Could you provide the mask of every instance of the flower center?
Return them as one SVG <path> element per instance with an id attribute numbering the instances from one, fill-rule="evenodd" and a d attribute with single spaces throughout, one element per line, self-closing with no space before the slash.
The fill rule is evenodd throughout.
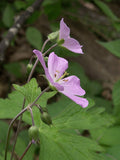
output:
<path id="1" fill-rule="evenodd" d="M 70 74 L 66 72 L 60 77 L 60 78 L 55 81 L 57 82 L 62 79 L 66 76 Z"/>

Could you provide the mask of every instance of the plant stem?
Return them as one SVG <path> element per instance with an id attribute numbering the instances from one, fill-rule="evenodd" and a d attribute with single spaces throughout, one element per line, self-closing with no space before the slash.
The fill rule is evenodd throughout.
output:
<path id="1" fill-rule="evenodd" d="M 7 139 L 5 151 L 5 160 L 7 160 L 7 153 L 9 141 L 10 133 L 10 131 L 16 119 L 20 116 L 28 109 L 35 105 L 35 104 L 38 100 L 44 93 L 50 89 L 49 85 L 48 87 L 43 90 L 40 94 L 34 101 L 32 104 L 30 104 L 29 108 L 27 107 L 22 110 L 11 122 L 8 129 Z"/>
<path id="2" fill-rule="evenodd" d="M 54 45 L 50 47 L 47 51 L 43 53 L 43 57 L 44 56 L 52 49 L 54 48 L 59 44 L 55 43 Z"/>
<path id="3" fill-rule="evenodd" d="M 30 106 L 31 108 L 34 104 L 35 106 L 35 104 L 38 100 L 44 93 L 50 89 L 49 85 L 48 87 L 44 89 L 41 93 Z"/>
<path id="4" fill-rule="evenodd" d="M 19 132 L 20 125 L 22 120 L 22 116 L 21 114 L 20 121 L 19 119 L 17 130 L 15 135 L 15 139 L 14 142 L 15 140 L 13 147 L 11 156 L 11 160 L 12 160 L 15 147 L 17 141 L 17 137 Z M 31 71 L 27 80 L 27 84 L 29 82 L 37 65 L 38 61 L 38 59 L 37 59 Z M 49 39 L 47 39 L 44 43 L 42 47 L 41 52 L 43 52 L 46 45 L 49 41 Z M 22 109 L 23 110 L 25 105 L 25 101 L 26 101 L 24 97 Z M 32 57 L 29 63 L 31 63 L 33 56 Z"/>
<path id="5" fill-rule="evenodd" d="M 27 107 L 23 109 L 11 122 L 8 129 L 7 139 L 5 151 L 5 160 L 7 160 L 7 153 L 9 141 L 10 133 L 10 131 L 16 119 L 21 115 L 27 110 Z"/>
<path id="6" fill-rule="evenodd" d="M 32 126 L 34 126 L 35 125 L 33 115 L 32 109 L 29 107 L 30 112 L 31 114 L 32 122 Z"/>
<path id="7" fill-rule="evenodd" d="M 37 58 L 31 71 L 28 78 L 27 83 L 29 82 L 31 78 L 36 67 L 39 61 L 38 58 Z M 49 40 L 48 38 L 44 43 L 42 47 L 41 52 L 43 52 L 45 47 Z"/>
<path id="8" fill-rule="evenodd" d="M 22 160 L 25 155 L 30 147 L 31 147 L 32 143 L 32 141 L 31 141 L 26 148 L 23 154 L 19 159 L 20 160 Z"/>
<path id="9" fill-rule="evenodd" d="M 11 156 L 11 160 L 12 160 L 15 147 L 17 141 L 17 137 L 19 132 L 20 126 L 22 119 L 22 115 L 21 113 L 20 119 L 18 123 L 17 131 L 16 132 L 15 136 L 15 140 L 12 150 Z M 24 97 L 22 109 L 23 110 L 25 105 L 25 101 L 26 101 Z"/>
<path id="10" fill-rule="evenodd" d="M 47 39 L 44 43 L 42 47 L 41 52 L 43 52 L 46 45 L 49 41 L 49 39 Z"/>

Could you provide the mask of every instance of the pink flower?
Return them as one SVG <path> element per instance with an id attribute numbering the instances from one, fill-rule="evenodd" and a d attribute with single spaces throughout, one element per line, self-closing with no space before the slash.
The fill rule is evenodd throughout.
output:
<path id="1" fill-rule="evenodd" d="M 85 91 L 81 88 L 80 84 L 80 80 L 79 78 L 75 76 L 71 76 L 64 78 L 66 72 L 65 72 L 68 67 L 68 61 L 65 59 L 57 56 L 54 52 L 50 53 L 49 57 L 48 58 L 48 68 L 47 68 L 43 57 L 41 52 L 37 50 L 33 50 L 34 54 L 35 53 L 44 69 L 45 73 L 46 76 L 51 86 L 55 87 L 58 91 L 62 93 L 68 97 L 76 103 L 83 107 L 84 108 L 88 106 L 88 102 L 87 99 L 78 96 L 82 96 L 85 95 Z"/>
<path id="2" fill-rule="evenodd" d="M 63 46 L 69 50 L 76 53 L 80 53 L 83 54 L 83 52 L 81 48 L 83 47 L 79 44 L 79 42 L 73 38 L 70 37 L 70 29 L 64 22 L 63 17 L 60 22 L 60 26 L 59 37 L 59 41 L 63 39 L 64 41 L 65 42 L 61 45 Z"/>

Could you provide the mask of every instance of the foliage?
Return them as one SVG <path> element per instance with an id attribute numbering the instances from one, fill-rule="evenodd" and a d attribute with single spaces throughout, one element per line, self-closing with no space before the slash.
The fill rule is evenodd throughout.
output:
<path id="1" fill-rule="evenodd" d="M 119 20 L 117 17 L 105 3 L 99 0 L 94 0 L 95 4 L 102 10 L 104 14 L 110 18 L 110 20 L 115 21 Z"/>
<path id="2" fill-rule="evenodd" d="M 42 45 L 42 36 L 40 32 L 40 31 L 33 27 L 28 27 L 26 31 L 26 37 L 29 43 L 35 48 L 36 48 L 40 50 Z"/>
<path id="3" fill-rule="evenodd" d="M 99 44 L 101 44 L 103 46 L 109 51 L 116 56 L 120 58 L 120 40 L 118 39 L 108 42 L 99 42 Z"/>
<path id="4" fill-rule="evenodd" d="M 42 112 L 34 105 L 32 108 L 35 125 L 39 128 L 39 142 L 31 147 L 25 156 L 23 160 L 32 160 L 37 152 L 39 159 L 46 160 L 74 160 L 72 159 L 80 160 L 102 160 L 115 159 L 119 160 L 120 154 L 120 144 L 119 140 L 120 130 L 120 96 L 120 81 L 116 82 L 113 88 L 112 97 L 112 101 L 105 100 L 101 95 L 102 90 L 102 86 L 99 82 L 90 80 L 86 75 L 82 67 L 78 64 L 72 61 L 69 64 L 68 72 L 72 75 L 76 75 L 80 80 L 82 88 L 84 88 L 86 92 L 86 96 L 89 102 L 89 106 L 84 109 L 70 100 L 70 99 L 54 91 L 45 92 L 36 103 L 40 105 L 43 108 L 47 108 L 52 120 L 52 124 L 50 125 L 45 124 L 41 119 Z M 24 98 L 26 99 L 25 106 L 26 107 L 32 103 L 40 94 L 42 91 L 34 77 L 30 82 L 22 86 L 15 84 L 13 85 L 15 90 L 10 93 L 6 99 L 0 99 L 0 130 L 3 132 L 0 132 L 0 159 L 4 159 L 5 146 L 8 127 L 8 121 L 2 121 L 5 119 L 13 119 L 21 110 Z M 73 0 L 67 1 L 69 0 L 45 0 L 42 5 L 42 11 L 35 11 L 26 23 L 27 28 L 25 32 L 26 38 L 32 47 L 40 50 L 43 42 L 41 32 L 36 28 L 31 26 L 42 13 L 46 14 L 51 24 L 51 29 L 55 31 L 59 28 L 58 22 L 53 21 L 57 18 L 66 10 L 72 10 L 72 6 Z M 6 28 L 10 28 L 14 22 L 14 17 L 34 2 L 34 0 L 27 0 L 23 1 L 19 0 L 11 4 L 5 1 L 0 9 L 2 13 L 2 20 L 0 25 Z M 32 124 L 31 116 L 29 108 L 23 115 L 22 131 L 20 131 L 15 149 L 15 153 L 19 158 L 23 153 L 30 140 L 28 136 L 28 129 Z M 102 12 L 108 17 L 116 31 L 116 32 L 120 30 L 120 20 L 104 2 L 98 0 L 94 0 L 94 4 L 99 7 Z M 120 58 L 120 39 L 116 39 L 109 42 L 103 42 L 99 41 L 100 44 L 117 57 Z M 8 72 L 12 74 L 17 78 L 23 78 L 20 62 L 15 63 L 5 64 L 4 67 Z M 59 55 L 65 57 L 79 56 L 74 54 L 62 47 L 57 47 L 53 50 Z M 8 160 L 10 159 L 12 146 L 14 144 L 10 143 L 8 151 Z M 49 49 L 49 43 L 45 49 Z M 109 2 L 112 0 L 105 0 L 105 2 Z M 93 1 L 89 0 L 89 2 L 93 3 Z M 51 102 L 47 100 L 51 98 Z M 11 134 L 13 136 L 13 129 Z M 77 5 L 77 0 L 75 2 Z M 87 132 L 87 135 L 84 133 Z M 77 6 L 74 10 L 76 10 Z"/>
<path id="5" fill-rule="evenodd" d="M 14 11 L 11 5 L 9 4 L 8 4 L 5 9 L 3 13 L 2 22 L 3 20 L 4 25 L 7 27 L 11 27 L 13 25 L 14 19 Z"/>

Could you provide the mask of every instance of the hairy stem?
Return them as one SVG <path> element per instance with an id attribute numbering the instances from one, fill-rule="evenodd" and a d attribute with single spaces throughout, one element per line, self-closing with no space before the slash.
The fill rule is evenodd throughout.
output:
<path id="1" fill-rule="evenodd" d="M 24 152 L 20 158 L 18 159 L 21 160 L 22 160 L 25 155 L 31 146 L 32 145 L 32 141 L 31 141 L 26 148 Z"/>

